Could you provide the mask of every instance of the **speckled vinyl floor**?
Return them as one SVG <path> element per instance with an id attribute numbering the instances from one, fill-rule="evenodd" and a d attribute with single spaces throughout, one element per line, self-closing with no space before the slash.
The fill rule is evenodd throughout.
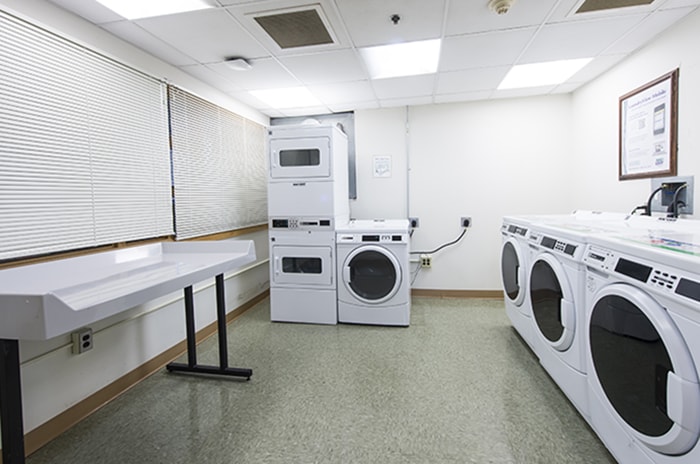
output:
<path id="1" fill-rule="evenodd" d="M 410 328 L 340 325 L 332 327 L 269 322 L 269 300 L 263 301 L 229 326 L 230 364 L 255 370 L 250 381 L 212 379 L 158 372 L 30 456 L 28 464 L 91 463 L 109 464 L 184 463 L 344 463 L 611 463 L 615 462 L 511 328 L 501 300 L 434 298 L 414 298 Z M 215 336 L 200 345 L 198 355 L 201 363 L 217 363 L 217 345 Z"/>

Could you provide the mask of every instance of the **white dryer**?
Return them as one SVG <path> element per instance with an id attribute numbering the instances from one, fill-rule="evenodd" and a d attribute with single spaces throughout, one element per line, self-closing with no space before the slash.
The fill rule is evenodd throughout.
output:
<path id="1" fill-rule="evenodd" d="M 270 160 L 268 190 L 268 216 L 273 217 L 288 217 L 325 216 L 347 221 L 349 213 L 348 186 L 348 148 L 347 137 L 337 125 L 282 125 L 270 127 Z"/>
<path id="2" fill-rule="evenodd" d="M 409 220 L 354 220 L 342 226 L 337 226 L 337 236 L 336 241 L 338 269 L 338 321 L 346 323 L 399 326 L 409 326 L 411 301 L 410 296 L 409 241 Z"/>
<path id="3" fill-rule="evenodd" d="M 586 323 L 585 328 L 589 384 L 590 424 L 620 464 L 687 464 L 700 462 L 700 385 L 697 377 L 700 364 L 700 227 L 694 231 L 653 231 L 592 237 L 584 255 L 586 267 Z"/>
<path id="4" fill-rule="evenodd" d="M 514 328 L 528 345 L 533 349 L 533 329 L 532 314 L 527 293 L 527 285 L 529 270 L 529 251 L 527 241 L 529 222 L 525 217 L 507 216 L 503 218 L 501 230 L 502 239 L 501 258 L 501 273 L 506 313 Z"/>
<path id="5" fill-rule="evenodd" d="M 337 324 L 337 309 L 335 232 L 332 227 L 332 221 L 327 218 L 277 218 L 271 220 L 270 238 L 270 308 L 272 321 L 326 324 Z"/>

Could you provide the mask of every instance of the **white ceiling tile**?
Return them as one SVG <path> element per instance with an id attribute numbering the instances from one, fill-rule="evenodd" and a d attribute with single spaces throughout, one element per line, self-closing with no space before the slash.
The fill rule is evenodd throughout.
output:
<path id="1" fill-rule="evenodd" d="M 248 90 L 259 90 L 264 89 L 294 87 L 302 84 L 298 81 L 275 60 L 271 58 L 251 60 L 252 69 L 245 71 L 238 71 L 230 69 L 225 63 L 215 63 L 207 66 L 240 88 Z"/>
<path id="2" fill-rule="evenodd" d="M 436 95 L 434 99 L 435 103 L 448 103 L 452 102 L 473 101 L 485 100 L 489 98 L 492 93 L 492 90 L 482 90 L 484 91 L 466 92 L 461 92 L 457 93 L 440 95 Z"/>
<path id="3" fill-rule="evenodd" d="M 660 6 L 660 9 L 675 8 L 685 7 L 692 6 L 700 6 L 700 0 L 668 0 Z"/>
<path id="4" fill-rule="evenodd" d="M 565 94 L 570 93 L 574 91 L 583 85 L 583 84 L 579 82 L 577 83 L 569 83 L 561 84 L 555 87 L 551 92 L 553 94 Z"/>
<path id="5" fill-rule="evenodd" d="M 535 87 L 516 89 L 500 90 L 496 90 L 492 93 L 491 98 L 515 98 L 550 94 L 557 86 L 544 86 L 542 87 Z"/>
<path id="6" fill-rule="evenodd" d="M 511 68 L 510 66 L 483 68 L 441 73 L 438 75 L 437 94 L 452 94 L 487 90 L 491 89 L 495 89 Z"/>
<path id="7" fill-rule="evenodd" d="M 449 5 L 445 35 L 448 36 L 495 30 L 508 30 L 541 24 L 549 12 L 557 2 L 557 0 L 546 0 L 528 1 L 522 0 L 514 2 L 508 13 L 501 15 L 495 13 L 488 8 L 488 0 L 477 1 L 469 0 L 458 1 L 452 0 Z"/>
<path id="8" fill-rule="evenodd" d="M 603 52 L 607 54 L 630 53 L 654 38 L 658 34 L 692 11 L 693 7 L 682 8 L 658 11 L 647 17 L 637 25 L 627 34 L 609 47 Z"/>
<path id="9" fill-rule="evenodd" d="M 328 105 L 348 103 L 355 101 L 372 101 L 375 97 L 371 84 L 367 81 L 356 81 L 352 82 L 318 85 L 309 85 L 308 88 L 319 100 Z"/>
<path id="10" fill-rule="evenodd" d="M 145 30 L 186 54 L 201 63 L 207 63 L 221 61 L 228 57 L 234 56 L 248 58 L 256 58 L 269 56 L 268 52 L 251 37 L 245 30 L 241 29 L 233 18 L 224 9 L 206 9 L 183 14 L 179 14 L 142 19 L 134 22 Z"/>
<path id="11" fill-rule="evenodd" d="M 225 93 L 230 93 L 241 89 L 229 80 L 209 68 L 205 65 L 199 64 L 194 65 L 182 66 L 179 68 L 185 72 L 214 87 Z"/>
<path id="12" fill-rule="evenodd" d="M 572 76 L 566 81 L 569 83 L 580 83 L 589 81 L 593 79 L 606 71 L 625 58 L 625 54 L 619 54 L 617 55 L 605 55 L 597 57 L 587 65 Z"/>
<path id="13" fill-rule="evenodd" d="M 350 49 L 333 51 L 313 54 L 281 57 L 280 60 L 300 81 L 306 84 L 310 84 L 340 82 L 345 82 L 365 79 L 368 77 L 363 65 L 356 52 Z"/>
<path id="14" fill-rule="evenodd" d="M 114 35 L 144 50 L 154 56 L 175 66 L 179 66 L 197 64 L 196 60 L 177 49 L 150 34 L 133 23 L 126 21 L 110 22 L 101 26 Z"/>
<path id="15" fill-rule="evenodd" d="M 431 95 L 433 90 L 435 79 L 434 74 L 398 78 L 380 79 L 371 81 L 377 96 L 380 100 L 395 98 L 405 98 L 415 96 L 420 96 Z"/>
<path id="16" fill-rule="evenodd" d="M 611 18 L 551 24 L 543 27 L 521 57 L 520 63 L 530 63 L 589 57 L 594 57 L 604 51 L 609 44 L 619 39 L 644 18 L 640 15 Z"/>
<path id="17" fill-rule="evenodd" d="M 397 107 L 402 106 L 410 106 L 427 105 L 433 103 L 433 98 L 429 96 L 422 97 L 412 97 L 396 98 L 380 99 L 380 107 L 385 108 Z"/>
<path id="18" fill-rule="evenodd" d="M 517 58 L 536 32 L 535 27 L 517 30 L 478 34 L 447 38 L 443 40 L 439 68 L 440 72 L 483 67 L 489 67 L 512 64 Z"/>
<path id="19" fill-rule="evenodd" d="M 445 0 L 392 0 L 374 1 L 336 0 L 339 9 L 354 45 L 358 47 L 432 39 L 441 37 L 441 30 L 444 12 Z M 390 18 L 394 14 L 398 14 L 401 18 L 398 24 L 393 24 Z"/>
<path id="20" fill-rule="evenodd" d="M 353 111 L 363 109 L 376 109 L 380 107 L 378 101 L 373 100 L 364 102 L 360 101 L 352 103 L 328 104 L 329 108 L 335 113 Z"/>
<path id="21" fill-rule="evenodd" d="M 51 0 L 51 2 L 61 7 L 78 15 L 95 24 L 100 24 L 115 21 L 125 20 L 124 18 L 96 1 L 76 0 Z"/>

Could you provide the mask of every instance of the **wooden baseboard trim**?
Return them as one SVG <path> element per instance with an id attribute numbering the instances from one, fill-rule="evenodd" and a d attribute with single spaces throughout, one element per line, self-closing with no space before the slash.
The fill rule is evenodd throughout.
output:
<path id="1" fill-rule="evenodd" d="M 82 420 L 122 394 L 143 380 L 162 369 L 169 363 L 186 352 L 186 340 L 181 342 L 140 366 L 36 428 L 25 435 L 25 451 L 28 456 Z M 227 324 L 239 317 L 248 310 L 269 296 L 268 289 L 227 314 Z M 217 323 L 215 321 L 197 332 L 196 337 L 198 343 L 215 334 L 217 329 Z"/>
<path id="2" fill-rule="evenodd" d="M 446 297 L 457 298 L 496 298 L 503 299 L 503 290 L 451 290 L 429 289 L 411 289 L 411 295 L 414 296 L 439 297 L 440 298 Z"/>

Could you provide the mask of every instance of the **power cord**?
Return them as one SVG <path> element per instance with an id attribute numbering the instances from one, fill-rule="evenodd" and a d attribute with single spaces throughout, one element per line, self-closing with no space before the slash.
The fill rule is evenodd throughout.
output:
<path id="1" fill-rule="evenodd" d="M 463 229 L 460 235 L 456 239 L 452 241 L 439 246 L 435 249 L 430 251 L 411 251 L 410 254 L 433 254 L 449 246 L 451 246 L 457 244 L 465 235 L 467 231 L 466 227 L 465 229 Z"/>

